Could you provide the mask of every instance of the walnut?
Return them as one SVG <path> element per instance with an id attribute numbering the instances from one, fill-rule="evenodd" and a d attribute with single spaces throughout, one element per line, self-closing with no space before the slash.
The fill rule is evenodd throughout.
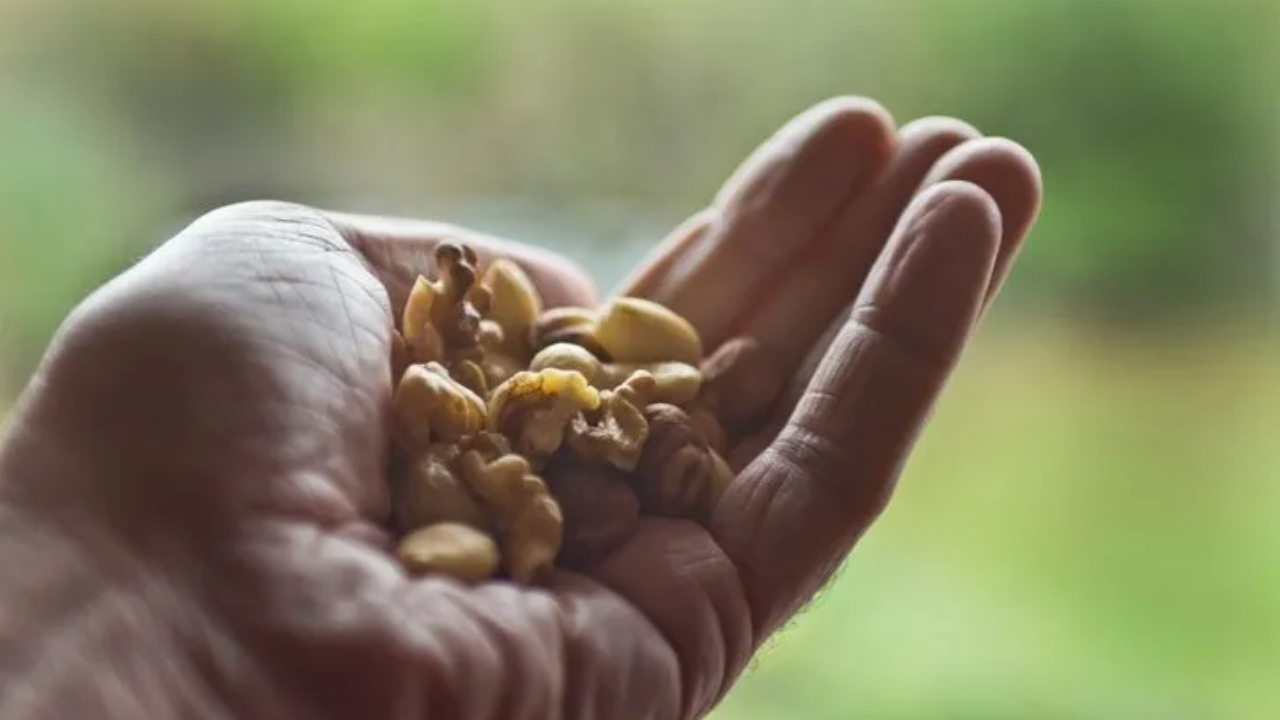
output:
<path id="1" fill-rule="evenodd" d="M 512 578 L 522 582 L 530 582 L 544 575 L 552 566 L 561 546 L 563 534 L 563 519 L 558 505 L 541 478 L 533 474 L 528 461 L 519 455 L 507 454 L 487 461 L 478 450 L 468 450 L 459 458 L 459 469 L 477 495 L 498 516 L 502 543 L 503 562 Z"/>
<path id="2" fill-rule="evenodd" d="M 562 546 L 557 562 L 569 567 L 584 569 L 596 564 L 627 542 L 634 534 L 639 521 L 640 507 L 634 491 L 630 487 L 628 474 L 609 466 L 587 466 L 559 456 L 545 471 L 544 478 L 552 495 L 560 506 L 564 522 L 564 534 Z"/>
<path id="3" fill-rule="evenodd" d="M 493 390 L 488 403 L 488 429 L 506 435 L 512 442 L 513 449 L 530 460 L 534 467 L 538 467 L 562 445 L 566 427 L 573 416 L 582 410 L 594 410 L 601 404 L 598 392 L 588 384 L 582 373 L 549 368 L 535 372 L 522 370 Z"/>
<path id="4" fill-rule="evenodd" d="M 615 389 L 600 391 L 600 407 L 595 410 L 576 414 L 570 421 L 567 434 L 567 445 L 582 459 L 591 462 L 606 462 L 622 470 L 633 471 L 642 451 L 649 432 L 643 409 L 649 402 L 655 388 L 655 379 L 645 370 L 636 370 L 629 379 Z"/>
<path id="5" fill-rule="evenodd" d="M 492 524 L 479 503 L 453 467 L 460 453 L 457 445 L 450 443 L 435 443 L 409 461 L 392 480 L 393 517 L 399 530 L 405 532 L 440 522 L 457 522 L 485 531 L 492 530 Z"/>
<path id="6" fill-rule="evenodd" d="M 673 404 L 682 404 L 693 400 L 699 393 L 703 381 L 701 371 L 692 365 L 678 362 L 626 363 L 602 362 L 583 347 L 569 343 L 556 343 L 543 348 L 530 360 L 530 369 L 535 371 L 550 368 L 581 372 L 596 389 L 612 389 L 627 381 L 636 371 L 646 371 L 653 379 L 653 388 L 648 397 L 648 402 L 661 402 Z"/>
<path id="7" fill-rule="evenodd" d="M 567 343 L 583 347 L 596 357 L 607 362 L 611 358 L 594 336 L 595 313 L 584 308 L 576 307 L 560 307 L 546 310 L 539 315 L 529 330 L 529 342 L 533 351 L 537 352 L 550 345 L 561 343 Z"/>
<path id="8" fill-rule="evenodd" d="M 495 541 L 483 532 L 464 524 L 444 522 L 435 524 L 416 530 L 402 538 L 397 549 L 397 556 L 406 569 L 415 575 L 442 575 L 472 583 L 488 579 L 496 573 L 499 563 L 499 554 Z"/>
<path id="9" fill-rule="evenodd" d="M 433 285 L 435 298 L 430 307 L 431 322 L 443 340 L 447 349 L 475 347 L 478 343 L 481 314 L 474 304 L 478 260 L 471 248 L 450 243 L 443 243 L 436 247 L 435 257 L 436 269 L 439 280 Z M 479 293 L 480 298 L 486 297 L 488 293 Z"/>
<path id="10" fill-rule="evenodd" d="M 486 411 L 484 401 L 472 391 L 453 380 L 439 363 L 413 364 L 405 372 L 397 386 L 391 402 L 397 435 L 406 448 L 424 450 L 434 441 L 453 441 L 463 436 L 477 433 L 485 427 Z"/>
<path id="11" fill-rule="evenodd" d="M 707 521 L 714 506 L 733 477 L 727 465 L 693 426 L 688 415 L 678 407 L 666 404 L 654 404 L 646 408 L 645 416 L 649 423 L 650 435 L 637 466 L 634 480 L 642 508 L 659 515 Z"/>
<path id="12" fill-rule="evenodd" d="M 733 338 L 720 345 L 714 353 L 701 364 L 703 384 L 696 402 L 711 411 L 731 434 L 740 435 L 754 429 L 763 422 L 781 395 L 786 378 L 778 369 L 775 361 L 756 339 L 743 336 Z"/>

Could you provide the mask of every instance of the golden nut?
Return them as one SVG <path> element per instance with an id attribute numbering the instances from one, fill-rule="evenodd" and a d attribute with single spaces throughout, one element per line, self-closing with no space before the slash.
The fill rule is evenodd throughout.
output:
<path id="1" fill-rule="evenodd" d="M 519 266 L 510 260 L 499 258 L 490 264 L 483 276 L 483 283 L 489 290 L 491 297 L 490 316 L 502 327 L 504 338 L 502 348 L 505 352 L 517 358 L 527 358 L 533 352 L 529 339 L 531 329 L 543 309 L 542 300 L 533 282 Z"/>
<path id="2" fill-rule="evenodd" d="M 575 371 L 583 374 L 591 385 L 602 390 L 616 388 L 640 370 L 653 377 L 654 386 L 646 402 L 661 402 L 680 405 L 693 400 L 699 393 L 703 380 L 702 372 L 693 365 L 680 362 L 625 363 L 601 361 L 589 351 L 578 345 L 570 343 L 557 343 L 548 346 L 539 351 L 530 362 L 530 369 L 535 371 L 550 368 Z"/>
<path id="3" fill-rule="evenodd" d="M 393 479 L 392 488 L 393 512 L 398 529 L 405 531 L 443 522 L 461 523 L 480 530 L 489 530 L 492 524 L 478 502 L 452 468 L 459 452 L 454 444 L 441 443 L 433 445 L 416 457 Z"/>
<path id="4" fill-rule="evenodd" d="M 563 518 L 557 502 L 547 493 L 534 498 L 520 510 L 506 530 L 503 557 L 508 574 L 517 582 L 526 583 L 540 580 L 552 569 L 563 540 Z"/>
<path id="5" fill-rule="evenodd" d="M 572 417 L 583 410 L 593 410 L 600 406 L 599 392 L 589 385 L 581 373 L 548 368 L 537 372 L 521 371 L 493 390 L 488 403 L 488 429 L 493 432 L 499 432 L 511 439 L 514 451 L 528 458 L 536 468 L 559 448 L 563 441 L 565 429 Z"/>
<path id="6" fill-rule="evenodd" d="M 432 321 L 432 314 L 438 295 L 436 286 L 423 277 L 418 276 L 410 292 L 402 314 L 401 329 L 402 338 L 413 361 L 421 363 L 440 361 L 443 357 L 443 342 Z"/>
<path id="7" fill-rule="evenodd" d="M 445 522 L 424 527 L 405 536 L 398 545 L 397 556 L 405 568 L 414 575 L 442 575 L 472 583 L 483 581 L 493 576 L 500 566 L 500 555 L 496 542 L 490 537 L 477 529 L 463 524 Z"/>
<path id="8" fill-rule="evenodd" d="M 641 363 L 672 361 L 696 365 L 702 356 L 702 343 L 696 329 L 685 319 L 669 309 L 655 302 L 635 297 L 617 297 L 608 302 L 597 315 L 594 330 L 595 339 L 614 362 Z"/>
<path id="9" fill-rule="evenodd" d="M 397 387 L 392 400 L 392 409 L 399 437 L 410 447 L 424 451 L 434 440 L 451 441 L 484 429 L 486 420 L 484 401 L 476 394 L 450 378 L 448 372 L 437 363 L 412 365 L 406 370 Z"/>

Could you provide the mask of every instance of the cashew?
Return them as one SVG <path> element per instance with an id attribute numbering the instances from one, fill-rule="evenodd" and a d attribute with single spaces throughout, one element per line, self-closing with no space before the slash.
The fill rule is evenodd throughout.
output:
<path id="1" fill-rule="evenodd" d="M 524 271 L 517 264 L 505 259 L 496 259 L 489 266 L 483 277 L 483 284 L 488 288 L 491 295 L 491 308 L 490 315 L 502 328 L 504 337 L 502 348 L 505 352 L 517 358 L 526 359 L 532 352 L 529 340 L 530 329 L 542 311 L 542 300 L 533 283 Z"/>
<path id="2" fill-rule="evenodd" d="M 493 576 L 499 567 L 500 559 L 498 547 L 493 539 L 479 530 L 463 524 L 445 522 L 431 525 L 415 531 L 405 536 L 398 545 L 397 555 L 402 564 L 414 575 L 444 575 L 466 582 L 480 582 Z"/>
<path id="3" fill-rule="evenodd" d="M 635 363 L 650 363 L 664 361 L 673 361 L 696 365 L 702 356 L 702 342 L 696 330 L 689 321 L 656 302 L 634 297 L 617 297 L 608 302 L 596 316 L 593 336 L 614 362 Z"/>

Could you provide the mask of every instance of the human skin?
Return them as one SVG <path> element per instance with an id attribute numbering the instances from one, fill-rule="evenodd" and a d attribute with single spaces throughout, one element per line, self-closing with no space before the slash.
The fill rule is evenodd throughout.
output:
<path id="1" fill-rule="evenodd" d="M 558 572 L 545 588 L 407 578 L 388 553 L 386 460 L 392 318 L 417 274 L 430 269 L 431 248 L 444 237 L 471 243 L 486 257 L 507 256 L 525 267 L 550 305 L 594 305 L 600 296 L 583 270 L 545 251 L 442 223 L 346 215 L 278 202 L 237 204 L 206 215 L 84 300 L 66 319 L 4 425 L 0 461 L 0 718 L 689 718 L 703 715 L 732 687 L 757 648 L 814 595 L 885 507 L 902 465 L 983 310 L 992 301 L 1040 207 L 1039 170 L 1026 150 L 949 118 L 928 118 L 898 128 L 883 107 L 863 98 L 835 98 L 797 116 L 742 164 L 708 206 L 673 231 L 618 289 L 665 303 L 691 320 L 710 345 L 741 332 L 755 335 L 780 358 L 783 375 L 797 378 L 769 424 L 730 453 L 740 472 L 706 528 L 688 522 L 645 518 L 627 545 L 585 573 Z"/>

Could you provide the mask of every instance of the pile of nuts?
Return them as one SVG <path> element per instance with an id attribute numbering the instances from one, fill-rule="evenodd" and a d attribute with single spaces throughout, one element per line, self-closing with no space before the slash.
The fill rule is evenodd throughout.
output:
<path id="1" fill-rule="evenodd" d="M 780 382 L 757 343 L 746 337 L 731 339 L 706 358 L 700 337 L 690 322 L 655 302 L 618 296 L 596 309 L 565 307 L 546 309 L 530 278 L 514 263 L 500 258 L 483 268 L 471 247 L 447 242 L 436 247 L 436 280 L 418 277 L 405 304 L 392 350 L 394 443 L 391 478 L 393 520 L 400 537 L 396 555 L 413 575 L 442 575 L 473 583 L 500 576 L 519 583 L 536 583 L 558 565 L 590 565 L 628 540 L 641 513 L 705 522 L 734 475 L 724 457 L 730 444 L 763 420 L 777 395 Z"/>

